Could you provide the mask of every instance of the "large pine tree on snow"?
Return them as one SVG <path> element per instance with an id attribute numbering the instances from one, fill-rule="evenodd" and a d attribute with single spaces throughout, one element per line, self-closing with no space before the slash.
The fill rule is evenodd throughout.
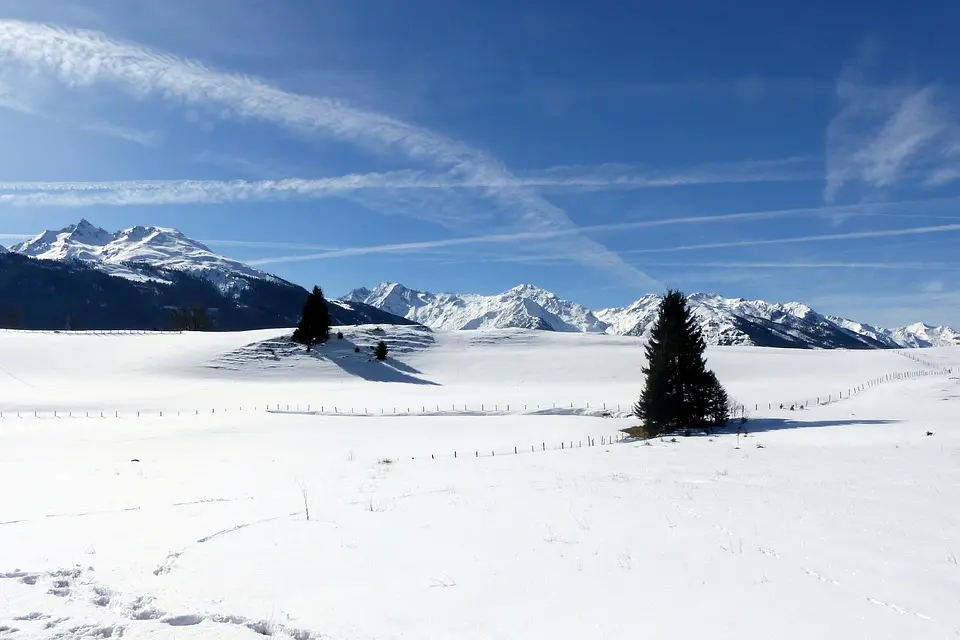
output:
<path id="1" fill-rule="evenodd" d="M 299 324 L 292 337 L 293 341 L 307 346 L 308 353 L 316 343 L 324 343 L 328 340 L 331 320 L 327 303 L 319 286 L 314 286 L 312 291 L 308 295 L 303 307 Z"/>
<path id="2" fill-rule="evenodd" d="M 661 302 L 646 350 L 647 364 L 643 369 L 646 379 L 640 398 L 634 407 L 634 414 L 643 420 L 648 437 L 679 430 L 700 427 L 713 422 L 719 396 L 717 389 L 722 390 L 714 374 L 706 368 L 704 354 L 706 346 L 702 333 L 681 292 L 670 289 Z"/>

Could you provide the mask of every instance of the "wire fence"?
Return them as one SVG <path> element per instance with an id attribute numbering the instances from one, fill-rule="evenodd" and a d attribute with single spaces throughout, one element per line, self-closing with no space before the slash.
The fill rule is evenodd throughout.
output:
<path id="1" fill-rule="evenodd" d="M 563 402 L 559 403 L 459 403 L 444 404 L 428 403 L 367 407 L 332 404 L 316 404 L 280 403 L 199 409 L 149 410 L 28 410 L 0 410 L 0 420 L 32 418 L 41 419 L 91 419 L 164 418 L 243 413 L 258 411 L 281 415 L 298 415 L 360 417 L 388 416 L 396 417 L 532 415 L 553 416 L 567 415 L 609 418 L 628 418 L 633 415 L 632 404 L 606 402 L 594 403 Z M 897 353 L 925 365 L 927 369 L 888 373 L 838 392 L 798 399 L 753 404 L 754 412 L 777 410 L 804 410 L 812 406 L 822 406 L 852 398 L 879 386 L 893 382 L 948 375 L 952 375 L 953 369 L 918 359 L 909 354 Z M 750 405 L 737 405 L 748 410 Z"/>
<path id="2" fill-rule="evenodd" d="M 779 409 L 800 410 L 812 406 L 820 406 L 834 403 L 857 396 L 866 391 L 884 384 L 897 381 L 917 379 L 952 374 L 952 368 L 945 367 L 936 369 L 928 369 L 905 372 L 897 372 L 883 375 L 858 385 L 850 387 L 845 391 L 841 390 L 831 394 L 781 402 L 767 402 L 766 410 Z M 758 411 L 764 408 L 763 403 L 754 403 L 754 410 Z"/>
<path id="3" fill-rule="evenodd" d="M 455 450 L 443 453 L 432 453 L 428 455 L 408 456 L 403 459 L 416 460 L 461 459 L 513 456 L 532 453 L 571 450 L 612 445 L 629 440 L 635 439 L 622 432 L 617 432 L 608 436 L 602 435 L 598 437 L 589 435 L 577 440 L 564 440 L 557 444 L 550 444 L 544 441 L 526 446 L 515 446 L 507 448 L 477 449 Z M 386 464 L 393 462 L 392 458 L 381 458 L 380 462 Z"/>

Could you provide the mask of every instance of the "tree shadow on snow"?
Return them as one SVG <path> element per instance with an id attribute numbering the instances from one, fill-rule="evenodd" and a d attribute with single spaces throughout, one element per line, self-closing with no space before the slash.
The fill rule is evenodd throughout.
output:
<path id="1" fill-rule="evenodd" d="M 656 440 L 662 438 L 693 437 L 711 437 L 721 435 L 735 435 L 739 432 L 746 436 L 761 433 L 791 429 L 843 427 L 850 426 L 881 426 L 901 423 L 901 420 L 857 420 L 853 419 L 845 420 L 794 420 L 782 418 L 762 418 L 750 420 L 744 424 L 737 421 L 731 421 L 727 426 L 714 428 L 709 432 L 700 430 L 669 432 L 654 438 L 645 438 L 639 434 L 640 427 L 634 427 L 620 430 L 629 436 L 625 442 L 641 442 L 645 440 Z"/>
<path id="2" fill-rule="evenodd" d="M 349 374 L 369 381 L 439 386 L 438 383 L 410 374 L 422 372 L 403 364 L 389 358 L 384 361 L 378 361 L 362 353 L 358 354 L 351 353 L 345 357 L 334 357 L 329 360 Z"/>
<path id="3" fill-rule="evenodd" d="M 348 339 L 327 342 L 323 347 L 315 348 L 310 354 L 319 359 L 327 360 L 341 368 L 344 372 L 368 381 L 436 386 L 441 386 L 437 383 L 417 376 L 423 374 L 420 370 L 389 357 L 384 361 L 378 361 L 374 358 L 372 350 L 361 348 L 360 353 L 354 352 L 355 344 Z"/>
<path id="4" fill-rule="evenodd" d="M 713 430 L 715 434 L 736 434 L 739 430 L 748 434 L 783 430 L 788 429 L 841 427 L 850 426 L 874 426 L 896 424 L 902 421 L 896 420 L 840 419 L 832 420 L 797 420 L 782 418 L 761 418 L 757 419 L 751 419 L 745 424 L 733 421 L 725 427 Z M 695 435 L 708 435 L 701 432 Z"/>

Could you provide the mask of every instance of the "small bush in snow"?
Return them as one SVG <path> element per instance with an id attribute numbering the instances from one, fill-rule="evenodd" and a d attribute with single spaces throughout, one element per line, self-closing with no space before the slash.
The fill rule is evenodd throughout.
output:
<path id="1" fill-rule="evenodd" d="M 336 335 L 337 339 L 339 340 L 343 340 L 344 336 L 342 332 L 340 331 L 338 331 Z"/>
<path id="2" fill-rule="evenodd" d="M 380 341 L 376 346 L 375 352 L 375 356 L 378 361 L 382 361 L 386 359 L 388 354 L 388 347 L 384 341 Z"/>

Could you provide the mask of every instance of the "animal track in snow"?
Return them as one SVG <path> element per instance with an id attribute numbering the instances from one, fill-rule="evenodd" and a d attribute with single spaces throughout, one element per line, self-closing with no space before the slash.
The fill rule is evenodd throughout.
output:
<path id="1" fill-rule="evenodd" d="M 75 640 L 95 638 L 95 639 L 118 638 L 123 636 L 125 627 L 117 624 L 111 625 L 105 625 L 85 624 L 69 628 L 64 632 L 59 633 L 53 636 L 56 640 Z"/>
<path id="2" fill-rule="evenodd" d="M 839 586 L 841 584 L 836 581 L 822 576 L 816 572 L 806 567 L 802 567 L 802 570 L 809 575 L 823 582 L 825 582 Z"/>
<path id="3" fill-rule="evenodd" d="M 180 615 L 161 618 L 160 621 L 171 626 L 192 626 L 200 624 L 204 620 L 203 616 L 196 614 L 188 614 L 184 615 Z"/>
<path id="4" fill-rule="evenodd" d="M 868 601 L 874 604 L 886 607 L 891 609 L 902 615 L 912 615 L 918 618 L 926 620 L 932 620 L 932 618 L 923 614 L 918 613 L 892 603 L 887 603 L 867 596 Z"/>
<path id="5" fill-rule="evenodd" d="M 73 583 L 84 573 L 80 567 L 39 573 L 19 571 L 0 573 L 0 579 L 13 579 L 32 585 L 44 580 L 51 588 L 46 592 L 52 596 L 67 597 L 79 586 L 90 598 L 75 599 L 76 604 L 87 602 L 90 607 L 109 608 L 108 611 L 120 616 L 120 621 L 111 623 L 103 622 L 95 624 L 75 624 L 65 628 L 60 626 L 72 621 L 67 617 L 52 619 L 48 613 L 33 612 L 13 618 L 21 622 L 42 622 L 45 630 L 53 634 L 48 636 L 52 640 L 79 640 L 120 638 L 130 629 L 126 621 L 139 622 L 153 621 L 173 627 L 195 626 L 204 623 L 216 625 L 231 625 L 243 627 L 259 635 L 284 637 L 296 640 L 320 640 L 324 635 L 305 629 L 289 628 L 269 620 L 255 619 L 234 615 L 197 613 L 169 614 L 153 606 L 153 596 L 140 596 L 123 605 L 112 590 L 104 586 L 87 582 Z M 15 636 L 22 630 L 3 624 L 0 628 L 0 638 Z M 200 539 L 204 541 L 211 540 L 259 521 L 222 531 Z"/>
<path id="6" fill-rule="evenodd" d="M 104 587 L 100 586 L 93 586 L 94 597 L 90 601 L 97 606 L 104 607 L 108 606 L 111 602 L 112 592 Z"/>
<path id="7" fill-rule="evenodd" d="M 18 621 L 35 621 L 48 619 L 52 616 L 39 612 L 31 612 L 31 613 L 14 617 L 13 620 Z"/>

